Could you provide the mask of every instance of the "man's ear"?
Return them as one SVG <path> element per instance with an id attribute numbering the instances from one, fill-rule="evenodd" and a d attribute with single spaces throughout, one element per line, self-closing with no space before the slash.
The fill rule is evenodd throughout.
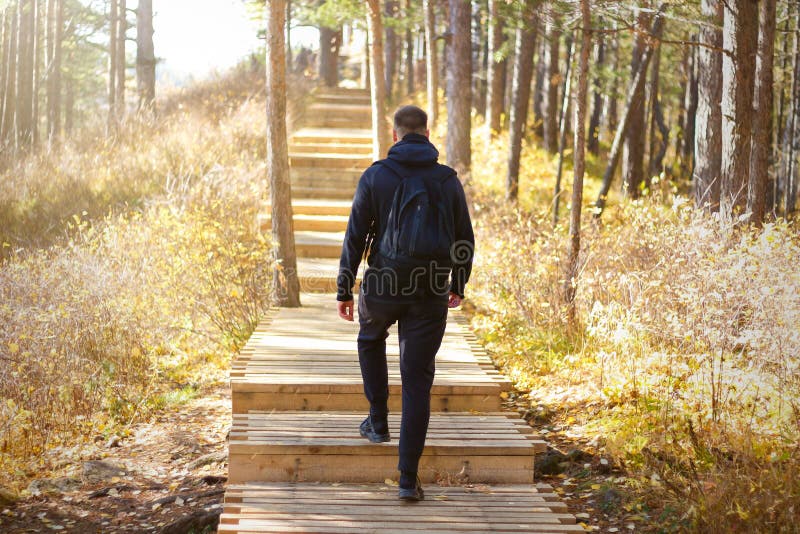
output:
<path id="1" fill-rule="evenodd" d="M 392 129 L 392 132 L 393 142 L 397 142 L 398 141 L 398 137 L 397 132 L 395 129 Z"/>
<path id="2" fill-rule="evenodd" d="M 426 132 L 425 137 L 430 138 L 430 130 L 428 129 L 426 129 Z"/>

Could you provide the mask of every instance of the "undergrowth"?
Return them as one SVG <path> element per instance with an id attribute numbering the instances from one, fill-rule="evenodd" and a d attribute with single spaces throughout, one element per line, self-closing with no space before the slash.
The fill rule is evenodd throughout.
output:
<path id="1" fill-rule="evenodd" d="M 62 147 L 30 156 L 5 171 L 0 192 L 0 223 L 3 243 L 0 274 L 0 484 L 23 487 L 25 479 L 49 468 L 48 451 L 117 432 L 167 405 L 186 401 L 207 385 L 219 384 L 227 375 L 231 355 L 241 347 L 269 305 L 272 267 L 271 243 L 255 224 L 264 192 L 265 118 L 263 72 L 243 68 L 229 75 L 164 97 L 158 119 L 131 118 L 110 138 L 91 128 Z M 307 88 L 299 81 L 293 99 L 302 99 Z"/>
<path id="2" fill-rule="evenodd" d="M 241 68 L 227 77 L 208 80 L 185 89 L 176 89 L 159 101 L 158 116 L 130 115 L 114 135 L 107 135 L 105 121 L 99 114 L 95 123 L 87 125 L 61 144 L 52 148 L 43 147 L 40 151 L 4 164 L 0 177 L 0 260 L 17 250 L 48 246 L 62 240 L 67 232 L 66 223 L 76 216 L 92 220 L 103 217 L 111 210 L 123 211 L 131 207 L 141 207 L 144 201 L 205 175 L 216 167 L 256 165 L 265 158 L 264 119 L 257 116 L 265 90 L 263 72 Z"/>
<path id="3" fill-rule="evenodd" d="M 523 152 L 520 202 L 515 206 L 502 201 L 504 139 L 493 145 L 474 144 L 471 192 L 476 230 L 476 264 L 470 290 L 476 309 L 472 324 L 519 387 L 539 392 L 576 417 L 571 431 L 599 437 L 602 448 L 631 473 L 633 490 L 662 509 L 675 510 L 670 516 L 675 528 L 707 532 L 794 532 L 800 511 L 800 364 L 800 244 L 796 225 L 778 221 L 762 229 L 726 227 L 714 218 L 692 208 L 686 199 L 674 194 L 673 184 L 655 181 L 654 189 L 640 201 L 615 200 L 598 224 L 588 208 L 599 183 L 595 174 L 588 177 L 577 299 L 578 328 L 571 332 L 566 325 L 563 293 L 567 241 L 566 226 L 553 226 L 551 208 L 554 159 L 533 145 Z M 571 171 L 565 172 L 565 183 L 571 183 Z"/>

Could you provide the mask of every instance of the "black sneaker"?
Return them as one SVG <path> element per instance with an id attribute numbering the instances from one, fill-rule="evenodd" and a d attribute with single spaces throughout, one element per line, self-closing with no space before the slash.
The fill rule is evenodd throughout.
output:
<path id="1" fill-rule="evenodd" d="M 366 438 L 373 443 L 381 443 L 390 441 L 390 435 L 388 430 L 384 433 L 377 433 L 373 428 L 370 415 L 360 424 L 360 435 Z"/>
<path id="2" fill-rule="evenodd" d="M 401 486 L 399 489 L 398 496 L 400 500 L 413 502 L 420 501 L 424 500 L 424 492 L 421 486 L 421 482 L 418 476 L 416 479 L 415 486 L 412 488 L 406 488 Z"/>

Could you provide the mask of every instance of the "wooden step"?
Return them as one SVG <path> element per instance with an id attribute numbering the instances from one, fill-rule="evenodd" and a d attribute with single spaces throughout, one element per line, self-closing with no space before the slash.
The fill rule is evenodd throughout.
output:
<path id="1" fill-rule="evenodd" d="M 477 534 L 489 532 L 522 533 L 555 533 L 586 532 L 547 485 L 484 486 L 472 487 L 427 485 L 425 501 L 407 504 L 397 501 L 397 488 L 381 484 L 360 485 L 350 484 L 300 484 L 253 482 L 228 486 L 218 531 L 228 533 L 281 532 L 346 533 L 379 532 L 383 534 L 427 533 L 444 534 L 468 532 Z"/>
<path id="2" fill-rule="evenodd" d="M 310 114 L 306 115 L 303 122 L 308 127 L 339 128 L 368 128 L 371 124 L 371 118 L 358 115 L 339 115 L 330 113 L 318 115 Z"/>
<path id="3" fill-rule="evenodd" d="M 314 143 L 296 142 L 291 144 L 289 148 L 290 153 L 297 154 L 348 154 L 355 158 L 369 158 L 368 166 L 372 161 L 372 144 L 367 142 L 363 143 Z"/>
<path id="4" fill-rule="evenodd" d="M 293 217 L 294 229 L 297 231 L 338 232 L 342 232 L 346 230 L 348 220 L 348 216 L 340 215 L 311 215 L 295 214 Z M 269 213 L 262 213 L 258 215 L 261 231 L 268 231 L 271 227 L 271 217 Z"/>
<path id="5" fill-rule="evenodd" d="M 332 258 L 298 258 L 297 262 L 301 291 L 308 293 L 337 293 L 336 279 L 338 274 L 338 259 Z M 313 406 L 326 410 L 344 410 L 351 406 L 358 406 L 362 399 L 357 394 L 351 396 L 351 400 L 337 399 L 335 405 L 330 402 L 334 397 L 329 393 L 323 396 L 313 395 L 315 399 L 308 397 L 290 399 L 290 396 L 276 397 L 282 400 L 281 405 L 286 407 L 280 409 L 290 409 L 294 410 L 309 409 Z M 258 399 L 255 393 L 248 402 L 253 403 L 262 403 L 260 407 L 264 407 L 263 402 L 270 402 L 264 398 Z M 356 283 L 354 290 L 357 294 L 360 276 L 357 276 Z M 249 404 L 258 408 L 260 404 Z M 305 298 L 304 305 L 308 304 Z"/>
<path id="6" fill-rule="evenodd" d="M 330 95 L 339 96 L 347 98 L 368 97 L 370 96 L 370 90 L 366 88 L 336 87 L 319 87 L 314 93 L 314 97 L 326 96 Z"/>
<path id="7" fill-rule="evenodd" d="M 295 195 L 292 200 L 292 206 L 293 214 L 298 215 L 338 215 L 349 216 L 352 202 L 343 200 L 329 199 L 306 198 Z M 271 209 L 268 201 L 261 204 L 261 213 L 268 214 Z"/>
<path id="8" fill-rule="evenodd" d="M 234 483 L 261 481 L 373 482 L 396 476 L 400 414 L 389 413 L 389 429 L 393 438 L 389 443 L 374 444 L 359 435 L 359 426 L 365 415 L 351 412 L 252 412 L 234 415 L 229 444 L 229 482 Z M 533 462 L 535 450 L 545 450 L 546 444 L 533 436 L 519 431 L 521 418 L 512 419 L 501 414 L 479 415 L 468 413 L 435 413 L 431 415 L 425 448 L 420 461 L 419 476 L 425 483 L 464 474 L 472 483 L 531 483 L 533 479 Z"/>
<path id="9" fill-rule="evenodd" d="M 361 96 L 339 95 L 335 94 L 325 94 L 321 95 L 316 95 L 314 99 L 317 103 L 332 104 L 339 104 L 343 103 L 370 106 L 371 104 L 371 98 L 369 95 Z"/>
<path id="10" fill-rule="evenodd" d="M 232 365 L 231 380 L 233 413 L 245 413 L 249 410 L 349 410 L 364 411 L 368 406 L 364 398 L 356 344 L 357 324 L 340 320 L 336 314 L 335 294 L 304 294 L 301 298 L 302 308 L 280 309 L 272 316 L 268 327 L 259 325 Z M 431 403 L 433 411 L 464 411 L 468 410 L 495 411 L 500 409 L 500 393 L 510 389 L 511 383 L 496 370 L 492 361 L 480 348 L 473 348 L 463 334 L 467 328 L 459 310 L 450 310 L 443 340 L 436 358 L 436 373 L 432 391 Z M 389 409 L 400 410 L 399 350 L 396 329 L 392 326 L 387 342 L 390 390 Z M 301 278 L 313 274 L 335 282 L 338 266 L 337 260 L 314 259 L 298 261 Z"/>
<path id="11" fill-rule="evenodd" d="M 290 169 L 290 176 L 293 184 L 300 180 L 317 180 L 334 184 L 343 184 L 352 185 L 354 191 L 357 183 L 363 172 L 366 167 L 359 167 L 349 166 L 345 168 L 338 168 L 326 166 L 316 167 L 303 167 L 297 166 Z"/>
<path id="12" fill-rule="evenodd" d="M 323 200 L 345 200 L 352 201 L 355 187 L 346 188 L 331 186 L 318 186 L 300 184 L 292 186 L 292 192 L 294 195 Z"/>
<path id="13" fill-rule="evenodd" d="M 306 177 L 297 177 L 292 183 L 292 191 L 307 196 L 305 191 L 311 191 L 311 195 L 315 195 L 318 198 L 329 198 L 352 199 L 357 188 L 357 182 L 348 182 L 344 180 L 324 177 Z M 332 197 L 326 197 L 327 194 L 336 195 Z"/>
<path id="14" fill-rule="evenodd" d="M 295 142 L 304 143 L 343 143 L 356 144 L 367 143 L 372 144 L 372 134 L 371 127 L 357 128 L 335 128 L 305 127 L 292 134 L 290 144 Z"/>
<path id="15" fill-rule="evenodd" d="M 373 163 L 371 157 L 361 156 L 357 157 L 352 154 L 340 153 L 289 153 L 290 161 L 293 171 L 303 168 L 324 169 L 334 170 L 345 169 L 354 170 L 359 174 Z"/>
<path id="16" fill-rule="evenodd" d="M 305 110 L 314 115 L 341 115 L 362 116 L 368 119 L 371 119 L 371 106 L 363 104 L 342 101 L 333 104 L 316 102 L 311 105 Z"/>
<path id="17" fill-rule="evenodd" d="M 325 232 L 303 231 L 295 231 L 295 240 L 296 252 L 298 257 L 320 258 L 339 258 L 341 254 L 344 232 Z"/>

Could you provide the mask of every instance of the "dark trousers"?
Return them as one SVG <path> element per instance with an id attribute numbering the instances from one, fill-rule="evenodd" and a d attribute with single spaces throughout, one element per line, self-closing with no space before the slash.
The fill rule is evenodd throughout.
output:
<path id="1" fill-rule="evenodd" d="M 385 419 L 388 413 L 387 405 L 389 393 L 386 348 L 389 327 L 394 323 L 398 322 L 398 330 L 402 387 L 402 414 L 399 447 L 399 471 L 417 472 L 420 457 L 424 447 L 430 416 L 430 394 L 435 372 L 435 357 L 442 341 L 448 312 L 447 295 L 431 297 L 411 302 L 386 300 L 365 295 L 362 291 L 359 295 L 358 312 L 360 328 L 358 339 L 358 349 L 365 394 L 370 404 L 370 415 L 375 419 Z"/>

